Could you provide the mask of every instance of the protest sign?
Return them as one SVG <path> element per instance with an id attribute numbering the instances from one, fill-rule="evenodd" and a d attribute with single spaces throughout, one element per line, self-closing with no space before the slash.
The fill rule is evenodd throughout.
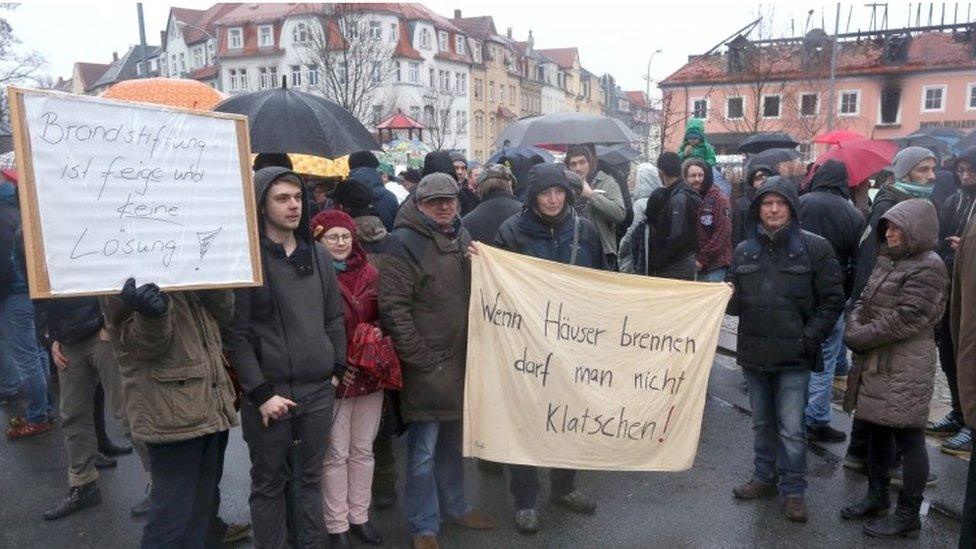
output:
<path id="1" fill-rule="evenodd" d="M 27 273 L 32 298 L 117 292 L 130 275 L 138 283 L 153 282 L 165 289 L 185 289 L 248 286 L 262 283 L 246 118 L 236 115 L 192 111 L 10 87 L 10 101 L 18 171 Z"/>
<path id="2" fill-rule="evenodd" d="M 697 450 L 708 380 L 724 312 L 732 290 L 725 284 L 686 282 L 619 274 L 563 265 L 482 246 L 473 261 L 464 409 L 464 454 L 499 462 L 561 468 L 642 471 L 676 471 L 691 468 Z"/>

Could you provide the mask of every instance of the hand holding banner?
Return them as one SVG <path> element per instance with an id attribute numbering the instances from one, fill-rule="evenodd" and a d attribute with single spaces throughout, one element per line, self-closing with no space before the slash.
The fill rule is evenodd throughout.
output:
<path id="1" fill-rule="evenodd" d="M 725 284 L 694 283 L 625 275 L 563 265 L 482 246 L 473 260 L 464 415 L 464 455 L 502 462 L 560 468 L 645 471 L 677 471 L 690 468 L 696 455 L 708 379 L 730 290 Z"/>

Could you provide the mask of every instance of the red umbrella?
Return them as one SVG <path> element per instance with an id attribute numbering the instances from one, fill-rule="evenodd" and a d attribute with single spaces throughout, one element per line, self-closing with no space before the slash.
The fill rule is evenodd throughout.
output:
<path id="1" fill-rule="evenodd" d="M 872 175 L 891 164 L 893 158 L 898 151 L 898 147 L 891 142 L 861 139 L 840 143 L 816 159 L 815 164 L 818 167 L 829 160 L 835 160 L 844 164 L 847 170 L 850 186 L 855 187 Z"/>
<path id="2" fill-rule="evenodd" d="M 360 323 L 355 329 L 347 354 L 347 362 L 377 382 L 376 388 L 398 390 L 402 388 L 402 379 L 401 366 L 391 340 L 388 336 L 377 336 L 375 328 L 371 323 Z"/>
<path id="3" fill-rule="evenodd" d="M 856 132 L 845 130 L 836 130 L 820 135 L 814 139 L 814 143 L 818 143 L 832 145 L 838 145 L 845 142 L 857 140 L 864 140 L 865 136 Z"/>

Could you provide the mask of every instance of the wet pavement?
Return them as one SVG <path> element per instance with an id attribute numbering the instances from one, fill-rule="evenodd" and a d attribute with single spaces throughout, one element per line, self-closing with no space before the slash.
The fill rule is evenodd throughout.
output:
<path id="1" fill-rule="evenodd" d="M 929 449 L 934 468 L 945 480 L 926 493 L 928 502 L 921 538 L 912 541 L 882 542 L 864 537 L 858 524 L 840 520 L 837 509 L 859 498 L 865 489 L 865 478 L 841 468 L 844 444 L 814 446 L 809 453 L 809 524 L 792 524 L 783 517 L 775 500 L 744 502 L 733 500 L 730 488 L 749 477 L 752 457 L 750 417 L 740 371 L 729 357 L 718 356 L 713 367 L 698 456 L 692 469 L 681 473 L 630 473 L 584 472 L 579 475 L 579 487 L 595 498 L 600 507 L 594 516 L 577 515 L 541 504 L 542 531 L 534 537 L 522 537 L 514 531 L 512 506 L 504 476 L 482 472 L 472 461 L 466 465 L 466 485 L 471 502 L 499 519 L 499 528 L 484 533 L 445 525 L 440 539 L 445 547 L 666 547 L 670 548 L 777 547 L 956 547 L 959 528 L 946 501 L 961 501 L 966 463 Z M 99 482 L 103 495 L 103 504 L 55 522 L 44 522 L 40 515 L 66 492 L 65 459 L 61 435 L 57 432 L 36 439 L 12 442 L 0 439 L 0 491 L 2 495 L 0 547 L 112 548 L 137 546 L 143 523 L 129 517 L 129 508 L 143 498 L 145 481 L 135 456 L 121 457 L 118 468 L 105 471 Z M 247 521 L 248 459 L 239 428 L 231 433 L 223 484 L 222 516 L 231 521 Z M 402 505 L 402 497 L 392 509 L 373 513 L 372 517 L 390 547 L 405 547 L 410 543 Z M 398 442 L 398 457 L 402 468 L 403 439 Z M 248 541 L 237 546 L 251 547 Z"/>

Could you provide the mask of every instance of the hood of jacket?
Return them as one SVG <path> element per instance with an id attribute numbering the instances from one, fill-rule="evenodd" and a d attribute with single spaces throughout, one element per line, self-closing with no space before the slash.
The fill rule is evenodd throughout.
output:
<path id="1" fill-rule="evenodd" d="M 817 169 L 812 178 L 810 184 L 810 192 L 828 192 L 842 197 L 846 199 L 850 197 L 847 169 L 843 163 L 835 160 L 829 160 Z"/>
<path id="2" fill-rule="evenodd" d="M 761 224 L 760 215 L 760 207 L 763 197 L 769 194 L 777 194 L 785 198 L 790 208 L 791 220 L 791 226 L 798 226 L 798 213 L 799 195 L 795 184 L 788 179 L 781 176 L 775 176 L 767 179 L 757 191 L 751 203 L 746 220 L 746 225 L 750 233 Z"/>
<path id="3" fill-rule="evenodd" d="M 374 215 L 366 215 L 353 218 L 356 225 L 359 238 L 365 242 L 375 242 L 381 240 L 387 236 L 388 232 L 379 217 Z"/>
<path id="4" fill-rule="evenodd" d="M 305 181 L 299 174 L 284 167 L 273 166 L 259 169 L 254 175 L 254 185 L 257 205 L 259 233 L 263 236 L 265 219 L 264 208 L 268 191 L 274 182 L 283 178 L 289 179 L 298 184 L 303 191 L 306 189 Z M 302 192 L 302 208 L 300 222 L 295 231 L 295 237 L 309 244 L 312 242 L 311 232 L 309 192 Z"/>
<path id="5" fill-rule="evenodd" d="M 686 141 L 692 138 L 696 138 L 706 143 L 705 134 L 705 127 L 704 120 L 696 118 L 689 118 L 686 124 L 684 139 Z"/>
<path id="6" fill-rule="evenodd" d="M 938 246 L 939 226 L 938 216 L 934 206 L 928 199 L 916 199 L 904 200 L 895 205 L 884 214 L 878 225 L 877 237 L 883 249 L 886 249 L 886 241 L 885 234 L 888 223 L 892 223 L 901 228 L 905 236 L 905 251 L 909 256 L 924 252 L 933 250 Z"/>
<path id="7" fill-rule="evenodd" d="M 656 167 L 649 163 L 642 163 L 636 167 L 635 187 L 633 197 L 634 201 L 644 198 L 649 198 L 653 191 L 663 186 Z"/>
<path id="8" fill-rule="evenodd" d="M 348 179 L 357 181 L 366 185 L 370 190 L 374 199 L 379 198 L 386 190 L 379 173 L 376 169 L 367 167 L 361 167 L 350 171 Z"/>
<path id="9" fill-rule="evenodd" d="M 563 188 L 566 193 L 566 201 L 565 208 L 571 208 L 575 202 L 575 194 L 566 174 L 566 169 L 561 165 L 546 163 L 533 166 L 529 171 L 527 178 L 527 187 L 525 205 L 526 210 L 535 210 L 537 196 L 543 191 L 551 187 L 557 186 Z"/>

